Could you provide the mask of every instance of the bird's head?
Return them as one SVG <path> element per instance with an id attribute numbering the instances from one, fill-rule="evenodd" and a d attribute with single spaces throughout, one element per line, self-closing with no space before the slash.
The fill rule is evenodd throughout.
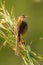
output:
<path id="1" fill-rule="evenodd" d="M 18 19 L 18 20 L 22 21 L 26 21 L 26 20 L 28 16 L 21 15 L 23 16 L 19 16 Z"/>

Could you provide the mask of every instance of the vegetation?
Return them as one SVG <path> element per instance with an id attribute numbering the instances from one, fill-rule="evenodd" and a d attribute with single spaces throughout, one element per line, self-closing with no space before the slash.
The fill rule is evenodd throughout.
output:
<path id="1" fill-rule="evenodd" d="M 15 41 L 16 41 L 14 33 L 14 27 L 16 22 L 14 14 L 12 17 L 12 13 L 13 13 L 11 10 L 11 15 L 8 11 L 7 9 L 6 11 L 5 4 L 1 3 L 0 10 L 0 40 L 2 38 L 3 39 L 3 43 L 1 47 L 0 46 L 0 50 L 1 50 L 3 46 L 9 46 L 9 48 L 13 49 L 11 50 L 15 52 Z M 19 47 L 19 49 L 20 47 L 19 52 L 20 50 L 19 57 L 20 55 L 23 60 L 25 65 L 35 65 L 34 62 L 38 65 L 40 65 L 40 62 L 43 61 L 43 57 L 39 54 L 37 54 L 31 50 L 31 45 L 27 45 L 27 46 L 21 44 Z"/>

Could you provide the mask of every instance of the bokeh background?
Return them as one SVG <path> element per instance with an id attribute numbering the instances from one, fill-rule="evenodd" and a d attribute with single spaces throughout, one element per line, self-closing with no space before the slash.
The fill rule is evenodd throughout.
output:
<path id="1" fill-rule="evenodd" d="M 13 11 L 16 18 L 20 15 L 27 15 L 28 16 L 27 20 L 28 26 L 28 30 L 25 36 L 24 37 L 24 38 L 26 42 L 26 44 L 28 44 L 32 42 L 31 48 L 34 52 L 39 53 L 42 55 L 43 55 L 43 0 L 6 0 L 6 4 L 5 4 L 8 11 L 10 12 L 12 7 L 13 7 L 14 11 Z M 0 51 L 0 65 L 22 65 L 22 61 L 23 62 L 21 58 L 16 56 L 15 56 L 14 52 L 10 49 L 8 48 L 10 47 L 3 47 Z M 0 46 L 1 44 L 3 40 L 3 39 L 0 38 Z M 0 0 L 0 4 L 1 2 L 2 1 L 4 0 Z M 43 62 L 40 64 L 43 65 Z"/>

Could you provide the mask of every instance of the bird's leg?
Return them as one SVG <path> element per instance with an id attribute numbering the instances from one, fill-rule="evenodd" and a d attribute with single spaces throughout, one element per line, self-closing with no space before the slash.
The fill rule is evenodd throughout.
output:
<path id="1" fill-rule="evenodd" d="M 25 42 L 22 35 L 20 37 L 20 42 L 23 44 L 25 44 Z"/>
<path id="2" fill-rule="evenodd" d="M 19 53 L 19 46 L 20 38 L 20 34 L 17 34 L 16 37 L 16 44 L 15 53 L 18 57 Z"/>
<path id="3" fill-rule="evenodd" d="M 20 41 L 21 48 L 22 47 L 25 51 L 25 42 L 21 34 L 20 38 L 21 36 Z"/>

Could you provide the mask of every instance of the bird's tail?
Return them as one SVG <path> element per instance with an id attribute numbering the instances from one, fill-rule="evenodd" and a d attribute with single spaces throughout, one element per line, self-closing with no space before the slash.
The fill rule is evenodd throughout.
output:
<path id="1" fill-rule="evenodd" d="M 20 34 L 19 34 L 17 35 L 16 36 L 16 44 L 15 53 L 18 57 L 19 53 L 19 46 L 20 38 Z"/>

